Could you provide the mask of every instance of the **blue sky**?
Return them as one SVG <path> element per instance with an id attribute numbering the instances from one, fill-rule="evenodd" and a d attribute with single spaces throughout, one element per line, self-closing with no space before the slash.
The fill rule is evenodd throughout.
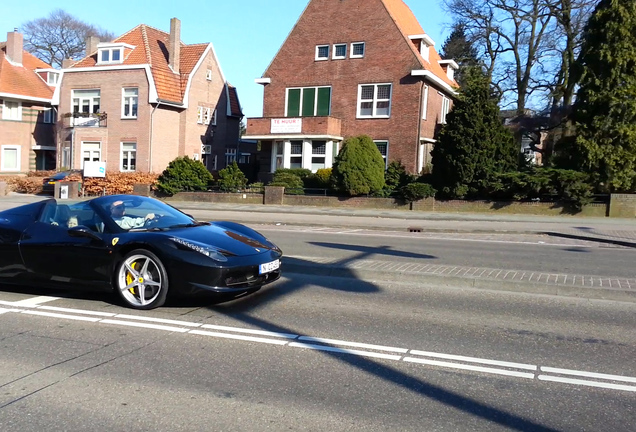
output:
<path id="1" fill-rule="evenodd" d="M 113 0 L 103 3 L 69 0 L 62 2 L 53 2 L 49 0 L 31 0 L 27 1 L 14 1 L 4 7 L 0 19 L 0 40 L 6 40 L 6 33 L 30 20 L 46 16 L 54 9 L 60 7 L 83 21 L 102 27 L 119 36 L 142 22 L 168 32 L 170 18 L 177 17 L 182 21 L 182 39 L 185 44 L 212 42 L 227 80 L 237 88 L 246 117 L 259 117 L 262 112 L 262 87 L 254 83 L 254 79 L 260 77 L 282 44 L 307 4 L 309 0 L 201 0 L 197 1 L 183 0 L 179 1 L 153 0 Z M 440 48 L 449 33 L 449 18 L 444 12 L 439 0 L 405 0 L 425 30 L 436 42 L 436 48 Z"/>

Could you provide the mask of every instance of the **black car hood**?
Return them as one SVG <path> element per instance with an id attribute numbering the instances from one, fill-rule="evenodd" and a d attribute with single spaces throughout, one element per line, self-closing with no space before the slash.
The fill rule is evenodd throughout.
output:
<path id="1" fill-rule="evenodd" d="M 225 251 L 238 256 L 245 256 L 259 254 L 271 250 L 277 249 L 276 246 L 262 239 L 258 239 L 228 228 L 212 224 L 186 228 L 173 229 L 164 233 L 168 236 L 177 238 L 188 241 L 188 240 L 212 246 L 220 250 Z"/>

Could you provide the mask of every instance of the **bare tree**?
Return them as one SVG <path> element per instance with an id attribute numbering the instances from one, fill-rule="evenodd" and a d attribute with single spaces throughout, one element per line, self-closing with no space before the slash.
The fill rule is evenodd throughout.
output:
<path id="1" fill-rule="evenodd" d="M 40 18 L 24 23 L 22 29 L 25 39 L 25 49 L 47 63 L 60 68 L 63 60 L 68 58 L 76 60 L 82 58 L 85 52 L 85 41 L 88 36 L 97 36 L 103 41 L 111 41 L 116 37 L 113 33 L 84 22 L 78 19 L 61 9 L 56 9 L 50 13 L 48 17 Z"/>
<path id="2" fill-rule="evenodd" d="M 559 127 L 574 97 L 578 79 L 572 68 L 580 47 L 580 38 L 583 28 L 598 0 L 443 0 L 455 22 L 462 22 L 465 26 L 467 34 L 485 62 L 493 86 L 501 93 L 504 103 L 513 105 L 519 119 L 517 137 L 523 134 L 535 138 L 535 144 L 541 142 L 544 133 Z M 550 121 L 526 119 L 528 107 L 550 108 Z M 535 146 L 536 151 L 543 151 Z"/>

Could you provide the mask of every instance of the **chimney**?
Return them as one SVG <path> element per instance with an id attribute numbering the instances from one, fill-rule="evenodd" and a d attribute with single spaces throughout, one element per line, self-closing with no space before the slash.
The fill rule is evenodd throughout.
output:
<path id="1" fill-rule="evenodd" d="M 85 47 L 86 51 L 85 56 L 89 56 L 95 52 L 97 51 L 97 46 L 100 42 L 99 38 L 95 36 L 88 36 L 85 41 Z"/>
<path id="2" fill-rule="evenodd" d="M 180 71 L 180 41 L 181 43 L 180 35 L 180 31 L 181 25 L 180 20 L 176 18 L 172 18 L 170 22 L 170 27 L 169 46 L 168 50 L 169 56 L 169 64 L 173 71 L 177 73 Z"/>
<path id="3" fill-rule="evenodd" d="M 75 62 L 73 59 L 63 59 L 62 64 L 62 69 L 66 69 L 72 66 Z"/>
<path id="4" fill-rule="evenodd" d="M 10 61 L 15 64 L 22 65 L 23 57 L 23 35 L 16 30 L 15 28 L 13 32 L 7 32 L 6 55 Z"/>

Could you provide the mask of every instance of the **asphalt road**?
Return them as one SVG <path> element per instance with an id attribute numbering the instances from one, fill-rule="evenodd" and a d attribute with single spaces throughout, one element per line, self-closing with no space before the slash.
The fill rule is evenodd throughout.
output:
<path id="1" fill-rule="evenodd" d="M 0 430 L 26 432 L 47 430 L 90 431 L 261 431 L 265 430 L 350 431 L 487 431 L 506 430 L 529 431 L 632 431 L 636 423 L 635 305 L 631 304 L 464 290 L 424 288 L 414 284 L 393 284 L 291 275 L 251 296 L 217 305 L 201 299 L 177 302 L 151 312 L 132 312 L 113 303 L 113 296 L 70 294 L 70 298 L 36 298 L 44 292 L 4 289 L 0 297 L 0 401 Z"/>
<path id="2" fill-rule="evenodd" d="M 387 431 L 631 431 L 636 430 L 636 304 L 471 289 L 402 280 L 389 271 L 384 278 L 338 278 L 292 273 L 255 294 L 238 299 L 198 298 L 174 300 L 156 311 L 138 312 L 121 307 L 114 296 L 80 291 L 81 286 L 65 292 L 0 287 L 0 431 L 37 432 L 53 430 L 90 431 Z M 324 258 L 346 261 L 364 260 L 416 262 L 562 272 L 591 275 L 633 277 L 633 249 L 545 236 L 407 233 L 260 224 L 252 223 L 283 248 L 287 256 Z"/>

